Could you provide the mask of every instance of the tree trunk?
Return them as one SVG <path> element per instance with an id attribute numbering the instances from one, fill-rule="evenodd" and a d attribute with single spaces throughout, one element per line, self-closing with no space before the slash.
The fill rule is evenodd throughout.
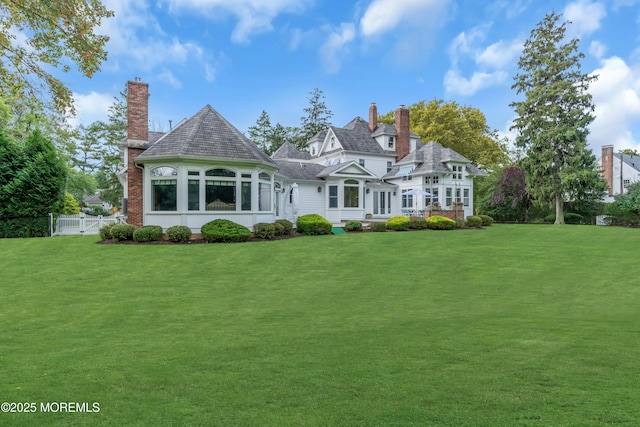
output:
<path id="1" fill-rule="evenodd" d="M 564 217 L 563 204 L 563 200 L 561 196 L 562 195 L 556 195 L 555 198 L 555 204 L 556 216 L 554 225 L 555 224 L 565 224 Z"/>

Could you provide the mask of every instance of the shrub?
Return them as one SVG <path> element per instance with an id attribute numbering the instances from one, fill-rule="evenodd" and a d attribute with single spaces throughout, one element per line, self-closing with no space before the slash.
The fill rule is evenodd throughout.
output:
<path id="1" fill-rule="evenodd" d="M 319 235 L 330 234 L 332 227 L 331 223 L 319 214 L 309 214 L 298 217 L 296 224 L 297 232 L 306 235 Z"/>
<path id="2" fill-rule="evenodd" d="M 104 240 L 113 238 L 112 233 L 112 228 L 118 223 L 111 223 L 101 227 L 99 231 L 100 237 Z"/>
<path id="3" fill-rule="evenodd" d="M 279 219 L 275 221 L 276 223 L 281 225 L 285 228 L 284 229 L 283 235 L 290 235 L 293 229 L 293 224 L 291 221 L 284 219 Z"/>
<path id="4" fill-rule="evenodd" d="M 84 208 L 83 211 L 85 214 L 93 216 L 108 216 L 110 212 L 101 206 L 90 206 Z"/>
<path id="5" fill-rule="evenodd" d="M 181 225 L 177 225 L 168 228 L 166 232 L 167 237 L 170 241 L 178 243 L 183 243 L 188 241 L 192 234 L 191 229 L 187 226 Z"/>
<path id="6" fill-rule="evenodd" d="M 146 225 L 136 229 L 133 233 L 133 240 L 137 242 L 141 242 L 156 241 L 161 240 L 163 234 L 161 226 L 150 225 Z"/>
<path id="7" fill-rule="evenodd" d="M 395 216 L 387 220 L 387 228 L 396 231 L 404 231 L 408 230 L 411 221 L 408 217 L 404 216 Z"/>
<path id="8" fill-rule="evenodd" d="M 285 234 L 285 227 L 281 224 L 277 222 L 275 222 L 272 224 L 274 227 L 275 236 L 281 236 Z"/>
<path id="9" fill-rule="evenodd" d="M 345 223 L 344 229 L 347 231 L 362 231 L 362 224 L 360 221 L 356 220 L 350 220 Z"/>
<path id="10" fill-rule="evenodd" d="M 427 224 L 429 229 L 438 230 L 452 230 L 456 228 L 456 221 L 439 215 L 435 215 L 427 219 Z"/>
<path id="11" fill-rule="evenodd" d="M 462 218 L 456 218 L 455 220 L 456 224 L 456 228 L 461 228 L 459 229 L 466 228 L 467 225 L 465 220 Z"/>
<path id="12" fill-rule="evenodd" d="M 274 237 L 275 233 L 275 228 L 273 224 L 269 223 L 257 223 L 253 226 L 254 232 L 254 237 L 262 239 L 270 239 Z"/>
<path id="13" fill-rule="evenodd" d="M 566 224 L 581 224 L 585 218 L 581 215 L 576 213 L 566 212 L 564 214 L 564 219 Z M 555 223 L 556 218 L 555 214 L 552 214 L 548 215 L 544 218 L 545 222 L 551 223 Z"/>
<path id="14" fill-rule="evenodd" d="M 134 232 L 136 228 L 134 225 L 128 224 L 115 224 L 111 229 L 111 234 L 112 238 L 122 241 L 127 240 L 132 240 Z"/>
<path id="15" fill-rule="evenodd" d="M 410 222 L 409 227 L 411 229 L 426 229 L 427 227 L 427 223 L 425 219 L 425 218 L 417 216 L 412 216 L 410 217 L 409 218 Z"/>
<path id="16" fill-rule="evenodd" d="M 209 243 L 214 242 L 242 242 L 246 241 L 250 238 L 251 234 L 249 229 L 241 225 L 225 219 L 217 219 L 204 224 L 201 228 L 201 233 L 204 240 Z"/>
<path id="17" fill-rule="evenodd" d="M 369 230 L 373 232 L 386 232 L 387 230 L 387 224 L 383 222 L 372 222 L 370 225 Z"/>
<path id="18" fill-rule="evenodd" d="M 492 217 L 487 215 L 479 215 L 479 216 L 482 220 L 482 226 L 490 226 L 492 225 L 494 221 Z"/>
<path id="19" fill-rule="evenodd" d="M 466 219 L 466 225 L 469 227 L 481 228 L 482 226 L 482 218 L 479 216 L 468 216 Z"/>

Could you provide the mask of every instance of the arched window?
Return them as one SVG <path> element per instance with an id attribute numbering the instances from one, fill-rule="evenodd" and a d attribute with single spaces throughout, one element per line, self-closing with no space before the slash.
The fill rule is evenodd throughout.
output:
<path id="1" fill-rule="evenodd" d="M 157 211 L 177 211 L 177 171 L 174 167 L 162 166 L 151 169 L 151 196 L 152 210 Z"/>
<path id="2" fill-rule="evenodd" d="M 236 172 L 232 170 L 221 168 L 215 168 L 205 171 L 205 196 L 206 210 L 211 211 L 236 211 Z"/>
<path id="3" fill-rule="evenodd" d="M 344 208 L 359 208 L 359 184 L 357 180 L 350 179 L 344 181 Z"/>

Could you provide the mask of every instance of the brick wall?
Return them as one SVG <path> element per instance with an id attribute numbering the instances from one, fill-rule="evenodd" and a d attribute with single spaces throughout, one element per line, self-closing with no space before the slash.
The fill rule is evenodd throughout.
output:
<path id="1" fill-rule="evenodd" d="M 143 226 L 143 170 L 135 166 L 135 158 L 141 154 L 146 148 L 148 141 L 148 84 L 141 82 L 138 77 L 134 81 L 128 81 L 127 107 L 128 123 L 128 139 L 127 143 L 128 157 L 127 171 L 128 189 L 127 201 L 128 205 L 127 214 L 127 222 L 136 226 Z"/>
<path id="2" fill-rule="evenodd" d="M 464 218 L 464 211 L 462 210 L 455 211 L 451 210 L 443 210 L 439 211 L 426 211 L 425 214 L 425 218 L 428 218 L 432 216 L 441 216 L 454 220 L 458 218 Z"/>
<path id="3" fill-rule="evenodd" d="M 397 110 L 395 115 L 397 136 L 396 147 L 397 156 L 396 160 L 398 161 L 410 153 L 410 131 L 409 110 L 402 104 Z"/>
<path id="4" fill-rule="evenodd" d="M 603 172 L 603 176 L 607 183 L 608 187 L 608 193 L 610 196 L 613 195 L 613 157 L 614 152 L 613 149 L 613 145 L 602 146 L 602 157 L 601 159 Z"/>
<path id="5" fill-rule="evenodd" d="M 374 132 L 377 127 L 377 117 L 378 119 L 377 107 L 375 103 L 371 103 L 370 105 L 369 112 L 369 128 L 370 132 Z"/>
<path id="6" fill-rule="evenodd" d="M 143 226 L 143 170 L 136 167 L 134 163 L 135 158 L 143 152 L 143 149 L 129 147 L 127 171 L 128 177 L 128 198 L 127 223 L 137 226 Z"/>

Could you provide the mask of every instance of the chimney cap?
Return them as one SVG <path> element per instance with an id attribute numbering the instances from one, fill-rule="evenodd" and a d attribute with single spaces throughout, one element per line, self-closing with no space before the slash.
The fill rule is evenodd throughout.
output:
<path id="1" fill-rule="evenodd" d="M 135 77 L 134 81 L 137 82 L 141 82 L 141 78 L 139 77 Z"/>

